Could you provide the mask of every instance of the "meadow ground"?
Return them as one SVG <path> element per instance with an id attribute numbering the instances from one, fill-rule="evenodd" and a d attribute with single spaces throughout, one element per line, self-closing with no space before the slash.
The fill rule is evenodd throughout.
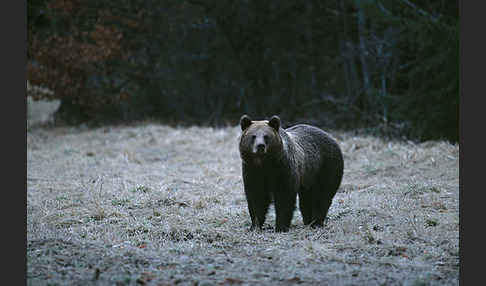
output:
<path id="1" fill-rule="evenodd" d="M 250 223 L 241 176 L 241 164 L 237 145 L 240 127 L 214 128 L 174 128 L 150 122 L 126 126 L 107 126 L 93 129 L 80 127 L 29 127 L 27 134 L 27 285 L 459 285 L 459 146 L 440 141 L 433 141 L 416 144 L 409 142 L 391 142 L 369 136 L 356 136 L 350 133 L 328 130 L 338 141 L 344 153 L 345 165 L 343 181 L 330 209 L 325 227 L 317 230 L 303 226 L 301 215 L 297 207 L 289 233 L 274 233 L 275 214 L 271 208 L 263 231 L 249 231 Z"/>

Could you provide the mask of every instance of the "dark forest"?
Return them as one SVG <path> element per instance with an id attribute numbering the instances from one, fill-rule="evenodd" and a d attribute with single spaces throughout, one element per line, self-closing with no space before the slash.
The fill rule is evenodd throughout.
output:
<path id="1" fill-rule="evenodd" d="M 70 124 L 120 122 L 153 119 L 168 123 L 219 126 L 235 124 L 244 112 L 255 118 L 268 118 L 274 114 L 280 115 L 284 124 L 306 122 L 330 129 L 362 130 L 381 136 L 419 141 L 436 139 L 459 140 L 459 14 L 458 1 L 366 0 L 328 1 L 262 0 L 174 0 L 162 1 L 28 0 L 27 4 L 28 14 L 27 78 L 30 83 L 51 89 L 54 93 L 38 95 L 35 99 L 58 99 L 62 102 L 55 118 Z"/>

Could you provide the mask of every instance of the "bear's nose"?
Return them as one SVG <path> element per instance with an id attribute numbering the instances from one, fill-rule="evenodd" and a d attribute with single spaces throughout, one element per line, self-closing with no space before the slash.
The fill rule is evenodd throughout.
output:
<path id="1" fill-rule="evenodd" d="M 265 145 L 263 144 L 258 144 L 257 147 L 257 152 L 261 153 L 265 151 Z"/>

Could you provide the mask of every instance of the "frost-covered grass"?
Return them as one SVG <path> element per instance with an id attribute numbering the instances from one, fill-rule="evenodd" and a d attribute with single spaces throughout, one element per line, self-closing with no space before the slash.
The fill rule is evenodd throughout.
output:
<path id="1" fill-rule="evenodd" d="M 240 131 L 238 127 L 216 128 L 176 128 L 148 122 L 129 126 L 109 126 L 95 129 L 62 127 L 52 128 L 30 128 L 27 137 L 27 279 L 28 285 L 242 285 L 459 285 L 459 147 L 445 142 L 427 142 L 420 144 L 384 141 L 378 138 L 357 136 L 348 133 L 329 131 L 338 141 L 344 153 L 345 165 L 343 181 L 330 209 L 326 227 L 316 230 L 303 226 L 300 211 L 296 210 L 289 233 L 274 233 L 273 228 L 275 216 L 271 208 L 263 231 L 249 231 L 250 221 L 244 196 L 237 142 Z"/>

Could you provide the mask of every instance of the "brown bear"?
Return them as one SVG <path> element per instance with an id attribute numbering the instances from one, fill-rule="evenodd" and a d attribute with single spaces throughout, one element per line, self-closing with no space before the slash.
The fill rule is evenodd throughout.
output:
<path id="1" fill-rule="evenodd" d="M 283 130 L 280 119 L 277 115 L 272 116 L 270 120 L 252 121 L 249 116 L 244 115 L 239 119 L 242 132 L 239 144 L 240 156 L 242 160 L 242 173 L 245 193 L 252 225 L 250 229 L 262 228 L 270 203 L 274 203 L 276 215 L 275 231 L 280 232 L 289 230 L 295 208 L 297 193 L 299 197 L 299 205 L 304 224 L 314 227 L 322 227 L 333 198 L 340 186 L 343 174 L 343 156 L 340 148 L 336 141 L 327 133 L 316 127 L 304 124 L 300 124 Z"/>

